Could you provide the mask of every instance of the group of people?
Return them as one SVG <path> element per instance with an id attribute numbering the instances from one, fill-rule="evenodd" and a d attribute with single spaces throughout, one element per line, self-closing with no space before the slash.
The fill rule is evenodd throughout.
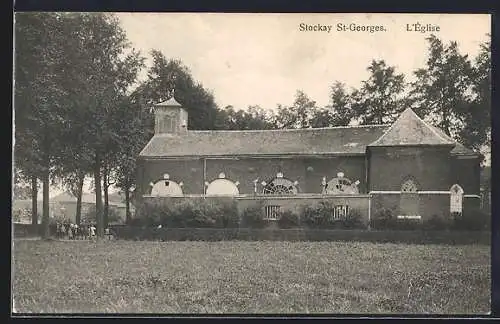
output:
<path id="1" fill-rule="evenodd" d="M 59 223 L 59 221 L 56 225 L 56 237 L 60 239 L 78 240 L 93 239 L 96 237 L 96 228 L 94 224 L 84 225 L 79 225 L 71 223 Z"/>

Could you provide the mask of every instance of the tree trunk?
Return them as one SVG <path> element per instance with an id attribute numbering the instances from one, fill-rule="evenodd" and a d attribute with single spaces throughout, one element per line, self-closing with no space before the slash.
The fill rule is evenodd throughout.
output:
<path id="1" fill-rule="evenodd" d="M 97 238 L 101 240 L 104 236 L 103 217 L 102 195 L 101 180 L 101 159 L 100 154 L 96 152 L 95 160 L 94 173 L 95 186 L 96 200 L 96 216 Z"/>
<path id="2" fill-rule="evenodd" d="M 104 199 L 103 220 L 104 228 L 108 228 L 109 214 L 109 188 L 108 169 L 105 165 L 103 175 L 103 187 Z"/>
<path id="3" fill-rule="evenodd" d="M 48 239 L 50 235 L 50 218 L 49 197 L 50 183 L 49 172 L 48 168 L 46 169 L 43 175 L 42 181 L 43 187 L 43 205 L 42 228 L 42 238 L 44 239 Z"/>
<path id="4" fill-rule="evenodd" d="M 451 136 L 450 128 L 450 124 L 448 116 L 449 116 L 449 113 L 447 109 L 446 108 L 443 114 L 443 120 L 442 125 L 443 123 L 443 129 L 446 135 Z"/>
<path id="5" fill-rule="evenodd" d="M 76 213 L 75 217 L 77 226 L 81 224 L 81 219 L 82 201 L 83 187 L 85 175 L 84 175 L 79 178 L 79 179 L 77 195 Z"/>
<path id="6" fill-rule="evenodd" d="M 38 185 L 37 178 L 36 176 L 32 176 L 31 180 L 32 180 L 31 186 L 32 200 L 32 217 L 31 217 L 33 226 L 38 224 L 38 209 L 37 211 L 38 204 L 37 206 L 38 201 L 37 196 L 38 198 Z"/>
<path id="7" fill-rule="evenodd" d="M 130 210 L 130 194 L 129 189 L 130 188 L 126 187 L 124 192 L 125 194 L 126 213 L 126 224 L 130 224 L 131 219 Z"/>

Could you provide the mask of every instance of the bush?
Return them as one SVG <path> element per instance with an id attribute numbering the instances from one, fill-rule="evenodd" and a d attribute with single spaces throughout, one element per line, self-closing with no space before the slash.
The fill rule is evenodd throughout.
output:
<path id="1" fill-rule="evenodd" d="M 140 205 L 138 209 L 132 225 L 147 226 L 155 226 L 162 225 L 162 227 L 175 228 L 231 228 L 238 227 L 239 220 L 237 207 L 234 201 L 230 202 L 198 198 L 200 199 L 187 199 L 173 205 L 169 205 L 164 202 L 148 201 Z"/>
<path id="2" fill-rule="evenodd" d="M 173 219 L 175 227 L 196 227 L 200 228 L 211 227 L 215 227 L 217 214 L 215 206 L 211 205 L 210 203 L 203 199 L 196 199 L 192 200 L 183 200 L 179 205 L 175 206 L 173 214 Z"/>
<path id="3" fill-rule="evenodd" d="M 422 224 L 421 220 L 417 219 L 398 219 L 396 215 L 394 215 L 391 209 L 385 208 L 381 208 L 376 211 L 373 219 L 371 221 L 371 227 L 375 229 L 386 230 L 416 230 L 422 228 Z"/>
<path id="4" fill-rule="evenodd" d="M 263 209 L 262 204 L 257 204 L 257 205 L 246 208 L 242 213 L 241 218 L 241 223 L 242 227 L 257 228 L 263 228 L 267 225 L 267 221 L 264 218 L 263 213 Z"/>
<path id="5" fill-rule="evenodd" d="M 422 221 L 417 219 L 397 219 L 397 218 L 390 221 L 389 225 L 389 229 L 398 230 L 419 230 L 423 228 L 422 225 Z"/>
<path id="6" fill-rule="evenodd" d="M 394 219 L 393 214 L 391 209 L 385 208 L 380 208 L 374 213 L 374 217 L 371 220 L 371 227 L 375 229 L 387 229 L 391 228 L 394 222 Z"/>
<path id="7" fill-rule="evenodd" d="M 439 215 L 432 215 L 432 217 L 427 220 L 423 222 L 422 227 L 423 229 L 428 230 L 445 230 L 450 228 L 449 223 L 442 217 L 437 216 Z"/>
<path id="8" fill-rule="evenodd" d="M 297 214 L 289 210 L 284 210 L 286 211 L 281 212 L 279 216 L 278 223 L 279 228 L 286 229 L 290 228 L 299 227 L 300 226 L 299 217 Z"/>
<path id="9" fill-rule="evenodd" d="M 356 209 L 350 209 L 348 214 L 346 218 L 343 222 L 343 224 L 344 228 L 351 229 L 356 229 L 363 228 L 366 226 L 363 222 L 361 213 Z"/>
<path id="10" fill-rule="evenodd" d="M 333 206 L 330 202 L 321 201 L 318 205 L 314 206 L 305 206 L 303 210 L 302 223 L 311 228 L 320 228 L 331 227 L 336 223 L 331 221 L 332 216 Z"/>
<path id="11" fill-rule="evenodd" d="M 217 228 L 239 228 L 239 217 L 237 205 L 235 201 L 231 201 L 230 203 L 224 202 L 219 205 L 219 214 L 216 220 Z"/>
<path id="12" fill-rule="evenodd" d="M 135 218 L 131 221 L 131 225 L 140 226 L 156 226 L 160 225 L 162 217 L 163 217 L 166 211 L 167 207 L 162 204 L 158 201 L 155 200 L 151 201 L 144 201 L 139 205 L 137 209 Z"/>
<path id="13" fill-rule="evenodd" d="M 471 230 L 475 231 L 484 230 L 489 230 L 491 227 L 491 215 L 482 210 L 478 208 L 474 208 L 463 213 L 463 215 L 453 215 L 454 219 L 454 229 L 461 230 Z"/>
<path id="14" fill-rule="evenodd" d="M 350 209 L 348 213 L 344 219 L 333 219 L 334 206 L 332 203 L 324 201 L 315 206 L 305 206 L 303 214 L 302 223 L 311 228 L 339 228 L 352 229 L 365 227 L 363 222 L 361 213 L 356 209 Z"/>

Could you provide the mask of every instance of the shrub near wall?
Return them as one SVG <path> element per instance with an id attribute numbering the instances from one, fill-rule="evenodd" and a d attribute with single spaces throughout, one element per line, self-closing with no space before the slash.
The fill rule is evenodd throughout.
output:
<path id="1" fill-rule="evenodd" d="M 260 229 L 265 227 L 268 223 L 264 218 L 264 203 L 260 201 L 255 205 L 247 208 L 243 210 L 241 214 L 241 218 L 240 227 L 245 228 L 255 228 Z"/>
<path id="2" fill-rule="evenodd" d="M 429 217 L 423 218 L 426 220 L 398 219 L 390 209 L 380 208 L 374 214 L 374 216 L 371 221 L 371 228 L 383 230 L 412 230 L 435 231 L 451 230 L 468 231 L 482 231 L 490 229 L 491 219 L 489 215 L 478 208 L 469 210 L 462 215 L 455 214 L 439 215 L 435 214 Z"/>
<path id="3" fill-rule="evenodd" d="M 310 228 L 347 229 L 365 228 L 365 224 L 363 224 L 361 213 L 355 209 L 350 209 L 345 218 L 337 219 L 333 218 L 334 205 L 327 201 L 323 201 L 316 205 L 312 206 L 304 206 L 301 221 L 302 224 Z"/>
<path id="4" fill-rule="evenodd" d="M 177 204 L 170 205 L 164 202 L 158 200 L 144 201 L 137 209 L 136 217 L 131 225 L 135 226 L 152 227 L 160 226 L 170 228 L 184 228 L 188 227 L 207 228 L 235 228 L 239 226 L 239 218 L 236 203 L 232 200 L 227 201 L 223 200 L 198 198 L 194 199 L 184 200 Z"/>
<path id="5" fill-rule="evenodd" d="M 454 221 L 453 228 L 459 230 L 474 230 L 472 231 L 491 230 L 491 215 L 484 211 L 479 208 L 473 208 L 466 211 L 461 215 L 452 214 L 451 217 Z"/>
<path id="6" fill-rule="evenodd" d="M 279 228 L 283 229 L 287 229 L 300 227 L 300 220 L 299 215 L 289 210 L 287 210 L 282 212 L 281 211 L 279 219 L 277 223 L 278 223 Z"/>

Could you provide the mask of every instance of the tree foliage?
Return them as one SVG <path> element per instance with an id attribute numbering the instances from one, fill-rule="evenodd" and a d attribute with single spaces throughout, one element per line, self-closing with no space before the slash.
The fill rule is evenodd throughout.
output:
<path id="1" fill-rule="evenodd" d="M 216 120 L 215 129 L 222 130 L 257 130 L 274 129 L 275 127 L 273 120 L 274 116 L 272 112 L 264 109 L 259 106 L 250 106 L 245 110 L 237 110 L 232 106 L 228 106 L 223 109 L 219 109 Z"/>
<path id="2" fill-rule="evenodd" d="M 336 81 L 331 87 L 330 98 L 330 104 L 323 108 L 315 110 L 309 124 L 314 128 L 323 127 L 348 126 L 354 117 L 354 114 L 352 104 L 352 96 L 346 88 L 344 83 Z"/>
<path id="3" fill-rule="evenodd" d="M 353 102 L 351 106 L 355 117 L 361 124 L 383 124 L 393 122 L 402 111 L 405 108 L 403 104 L 403 93 L 405 85 L 404 75 L 396 73 L 395 67 L 387 65 L 384 60 L 373 60 L 367 69 L 370 73 L 369 78 L 362 82 L 361 89 L 353 91 L 352 98 Z"/>
<path id="4" fill-rule="evenodd" d="M 451 42 L 447 45 L 434 35 L 430 35 L 427 39 L 429 43 L 429 51 L 426 66 L 414 72 L 416 79 L 411 85 L 411 99 L 413 102 L 413 106 L 418 114 L 427 118 L 446 133 L 459 140 L 459 129 L 463 127 L 463 118 L 470 106 L 472 85 L 473 67 L 467 55 L 462 55 L 459 51 L 457 42 Z"/>
<path id="5" fill-rule="evenodd" d="M 458 137 L 464 145 L 478 150 L 485 146 L 491 147 L 491 39 L 481 44 L 479 53 L 474 62 L 472 78 L 472 100 L 468 108 L 462 114 L 463 127 L 458 132 Z"/>
<path id="6" fill-rule="evenodd" d="M 277 113 L 275 117 L 275 124 L 277 128 L 309 128 L 311 125 L 310 121 L 311 121 L 314 111 L 317 109 L 316 102 L 312 100 L 301 90 L 297 90 L 294 102 L 292 106 L 285 106 L 279 105 Z"/>
<path id="7" fill-rule="evenodd" d="M 200 130 L 214 129 L 217 113 L 217 106 L 215 102 L 213 94 L 200 83 L 193 78 L 189 69 L 178 60 L 169 60 L 160 51 L 152 50 L 151 55 L 153 59 L 153 65 L 148 71 L 148 79 L 138 87 L 132 96 L 134 101 L 146 107 L 150 107 L 154 104 L 170 99 L 175 91 L 175 98 L 188 112 L 188 122 L 191 129 Z"/>

